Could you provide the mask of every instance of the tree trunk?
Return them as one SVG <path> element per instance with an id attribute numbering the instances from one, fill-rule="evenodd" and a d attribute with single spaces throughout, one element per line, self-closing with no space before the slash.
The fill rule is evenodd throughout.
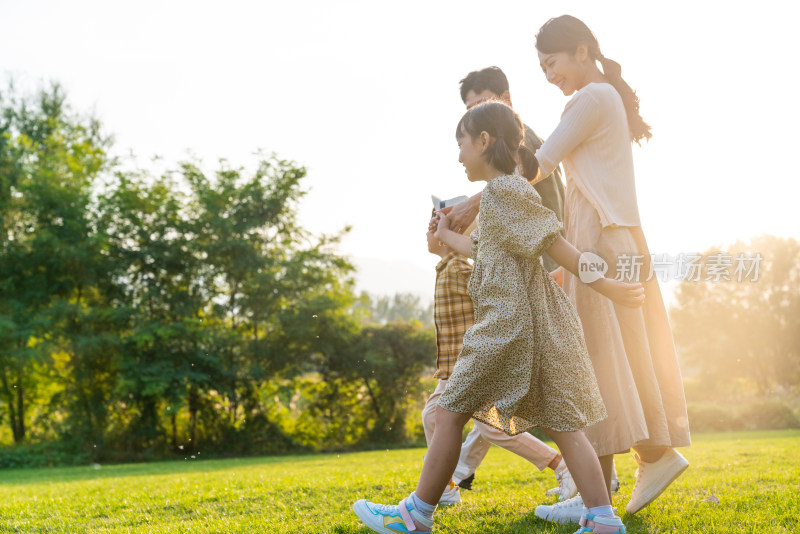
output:
<path id="1" fill-rule="evenodd" d="M 172 447 L 174 451 L 178 450 L 177 440 L 176 419 L 176 410 L 172 410 L 171 420 L 172 430 Z"/>
<path id="2" fill-rule="evenodd" d="M 15 443 L 19 443 L 21 439 L 19 435 L 19 430 L 17 420 L 17 413 L 15 405 L 15 399 L 8 382 L 7 373 L 7 369 L 4 368 L 1 376 L 2 380 L 3 390 L 5 394 L 8 405 L 9 413 L 9 420 L 13 437 Z"/>
<path id="3" fill-rule="evenodd" d="M 86 394 L 87 388 L 82 385 L 80 380 L 78 388 L 77 389 L 80 407 L 81 407 L 84 413 L 83 417 L 85 422 L 87 432 L 89 436 L 94 436 L 94 428 L 92 412 L 91 403 Z M 75 370 L 76 375 L 79 373 Z"/>
<path id="4" fill-rule="evenodd" d="M 192 386 L 189 391 L 188 406 L 190 421 L 190 442 L 192 447 L 196 447 L 196 431 L 197 413 L 198 409 L 197 404 L 197 394 L 195 386 Z"/>
<path id="5" fill-rule="evenodd" d="M 364 378 L 365 383 L 370 397 L 376 414 L 376 418 L 379 422 L 381 419 L 381 413 L 379 405 L 376 397 L 369 383 L 369 378 Z"/>
<path id="6" fill-rule="evenodd" d="M 238 393 L 236 389 L 236 381 L 234 381 L 231 393 L 231 400 L 229 404 L 230 408 L 230 422 L 231 426 L 234 426 L 236 421 L 236 413 L 238 410 Z"/>
<path id="7" fill-rule="evenodd" d="M 18 434 L 18 439 L 14 438 L 16 443 L 20 443 L 24 440 L 26 432 L 24 417 L 24 400 L 23 389 L 20 376 L 18 377 L 16 391 L 17 389 L 17 424 L 19 429 Z"/>

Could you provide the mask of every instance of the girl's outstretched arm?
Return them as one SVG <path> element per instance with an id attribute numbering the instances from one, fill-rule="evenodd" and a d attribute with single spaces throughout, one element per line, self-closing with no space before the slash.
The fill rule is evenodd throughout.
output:
<path id="1" fill-rule="evenodd" d="M 629 283 L 614 279 L 602 277 L 588 285 L 598 292 L 616 303 L 629 307 L 635 308 L 641 306 L 644 301 L 644 287 L 639 283 Z M 560 235 L 547 250 L 547 254 L 572 274 L 579 277 L 579 262 L 581 253 Z"/>
<path id="2" fill-rule="evenodd" d="M 434 237 L 449 247 L 453 250 L 466 257 L 470 256 L 472 242 L 470 237 L 465 236 L 450 229 L 451 222 L 447 215 L 439 211 L 436 217 L 438 218 L 437 227 Z"/>

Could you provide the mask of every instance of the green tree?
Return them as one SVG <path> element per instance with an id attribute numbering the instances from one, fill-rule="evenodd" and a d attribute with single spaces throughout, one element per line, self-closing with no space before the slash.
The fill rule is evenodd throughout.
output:
<path id="1" fill-rule="evenodd" d="M 329 346 L 320 361 L 318 368 L 327 382 L 331 383 L 340 379 L 348 383 L 357 383 L 363 390 L 363 398 L 373 412 L 367 424 L 369 431 L 365 439 L 381 442 L 402 442 L 405 436 L 405 412 L 403 408 L 407 399 L 420 393 L 420 379 L 423 369 L 435 360 L 435 337 L 432 329 L 424 328 L 418 321 L 406 322 L 397 321 L 386 325 L 366 326 L 349 341 L 342 340 L 340 346 Z"/>
<path id="2" fill-rule="evenodd" d="M 416 296 L 400 295 L 377 302 L 373 319 L 387 324 L 367 326 L 368 298 L 353 296 L 352 265 L 336 251 L 345 229 L 333 235 L 312 236 L 298 224 L 297 213 L 306 169 L 292 162 L 268 156 L 251 172 L 222 163 L 214 173 L 206 174 L 198 163 L 185 163 L 161 176 L 123 168 L 105 154 L 110 144 L 96 121 L 73 114 L 57 85 L 30 99 L 16 98 L 12 92 L 0 96 L 0 420 L 7 423 L 14 441 L 58 439 L 62 448 L 85 457 L 124 459 L 126 454 L 163 453 L 185 445 L 243 453 L 282 450 L 298 442 L 311 447 L 352 445 L 364 440 L 403 441 L 407 397 L 417 393 L 421 368 L 434 360 L 433 331 L 412 320 L 427 315 Z M 288 437 L 280 401 L 289 393 L 301 411 L 291 413 L 297 423 Z"/>
<path id="3" fill-rule="evenodd" d="M 253 174 L 225 166 L 209 179 L 195 164 L 182 165 L 182 174 L 191 187 L 194 197 L 192 206 L 194 242 L 205 264 L 203 280 L 213 302 L 208 314 L 226 329 L 215 337 L 214 351 L 219 359 L 222 372 L 213 385 L 224 400 L 229 430 L 249 433 L 266 424 L 259 391 L 265 381 L 290 367 L 296 368 L 310 353 L 308 340 L 299 339 L 298 325 L 312 324 L 314 313 L 304 313 L 314 303 L 324 299 L 324 306 L 346 306 L 351 292 L 349 278 L 352 266 L 334 251 L 342 234 L 312 237 L 298 225 L 296 218 L 298 203 L 305 193 L 299 186 L 306 170 L 291 162 L 272 157 L 262 160 Z"/>
<path id="4" fill-rule="evenodd" d="M 410 293 L 397 293 L 392 296 L 385 295 L 375 296 L 363 293 L 362 297 L 367 301 L 366 306 L 371 321 L 382 324 L 392 323 L 399 320 L 404 321 L 416 320 L 428 327 L 433 327 L 433 301 L 424 306 L 420 297 Z"/>
<path id="5" fill-rule="evenodd" d="M 699 397 L 734 400 L 744 395 L 761 395 L 795 389 L 800 385 L 800 267 L 800 242 L 790 238 L 763 236 L 747 243 L 737 242 L 721 254 L 719 249 L 707 251 L 700 262 L 702 282 L 683 281 L 677 290 L 677 304 L 671 311 L 675 340 L 689 375 L 687 392 Z M 762 260 L 747 260 L 741 264 L 746 268 L 741 274 L 736 272 L 739 254 L 752 255 L 759 254 Z M 714 269 L 728 270 L 730 280 L 715 280 Z M 748 272 L 757 263 L 758 268 Z"/>
<path id="6" fill-rule="evenodd" d="M 35 99 L 18 99 L 11 89 L 0 102 L 2 121 L 0 125 L 0 212 L 2 223 L 0 235 L 0 288 L 3 297 L 0 303 L 0 377 L 14 440 L 20 443 L 26 436 L 26 398 L 31 396 L 37 385 L 33 370 L 37 364 L 44 364 L 59 341 L 52 331 L 55 324 L 76 321 L 86 292 L 96 281 L 102 267 L 98 261 L 99 243 L 93 239 L 90 212 L 92 186 L 108 162 L 105 150 L 107 143 L 96 121 L 75 116 L 65 104 L 65 95 L 58 85 L 39 92 Z"/>
<path id="7" fill-rule="evenodd" d="M 368 327 L 362 332 L 360 342 L 355 346 L 356 358 L 362 356 L 365 364 L 356 367 L 357 373 L 367 390 L 371 404 L 375 413 L 375 421 L 370 437 L 375 440 L 401 441 L 405 434 L 405 412 L 400 408 L 408 397 L 417 395 L 420 390 L 420 378 L 423 368 L 435 360 L 435 338 L 433 332 L 417 322 L 395 322 L 381 327 Z"/>
<path id="8" fill-rule="evenodd" d="M 191 390 L 197 384 L 208 384 L 218 375 L 219 359 L 206 350 L 207 338 L 215 326 L 204 321 L 210 297 L 201 277 L 204 265 L 197 250 L 187 198 L 170 175 L 156 179 L 144 173 L 118 173 L 108 192 L 100 201 L 100 224 L 108 235 L 108 255 L 116 269 L 109 273 L 118 293 L 126 296 L 120 307 L 129 309 L 127 328 L 121 332 L 116 364 L 119 374 L 113 394 L 126 408 L 132 408 L 135 414 L 120 437 L 138 449 L 163 446 L 162 409 L 166 411 L 171 425 L 172 445 L 177 448 L 177 411 L 192 400 Z"/>

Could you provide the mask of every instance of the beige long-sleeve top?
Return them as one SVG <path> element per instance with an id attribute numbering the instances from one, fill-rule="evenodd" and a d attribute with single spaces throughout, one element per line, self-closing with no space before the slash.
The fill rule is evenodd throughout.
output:
<path id="1" fill-rule="evenodd" d="M 541 175 L 548 176 L 560 162 L 564 168 L 567 184 L 577 187 L 596 210 L 603 226 L 641 226 L 636 196 L 631 139 L 625 110 L 620 96 L 613 86 L 607 83 L 590 83 L 575 93 L 567 104 L 557 127 L 535 154 L 539 163 Z"/>

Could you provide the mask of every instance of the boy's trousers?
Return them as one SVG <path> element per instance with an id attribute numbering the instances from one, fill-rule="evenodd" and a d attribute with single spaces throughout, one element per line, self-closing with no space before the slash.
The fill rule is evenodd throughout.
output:
<path id="1" fill-rule="evenodd" d="M 453 475 L 453 481 L 457 484 L 462 480 L 474 474 L 493 443 L 516 454 L 534 464 L 540 471 L 544 470 L 556 456 L 558 452 L 530 434 L 526 433 L 510 436 L 495 428 L 474 420 L 474 427 L 462 445 L 458 464 Z M 428 399 L 422 413 L 422 419 L 426 440 L 429 447 L 432 439 L 435 427 L 435 413 L 440 395 L 445 391 L 447 380 L 439 380 L 437 386 Z"/>

